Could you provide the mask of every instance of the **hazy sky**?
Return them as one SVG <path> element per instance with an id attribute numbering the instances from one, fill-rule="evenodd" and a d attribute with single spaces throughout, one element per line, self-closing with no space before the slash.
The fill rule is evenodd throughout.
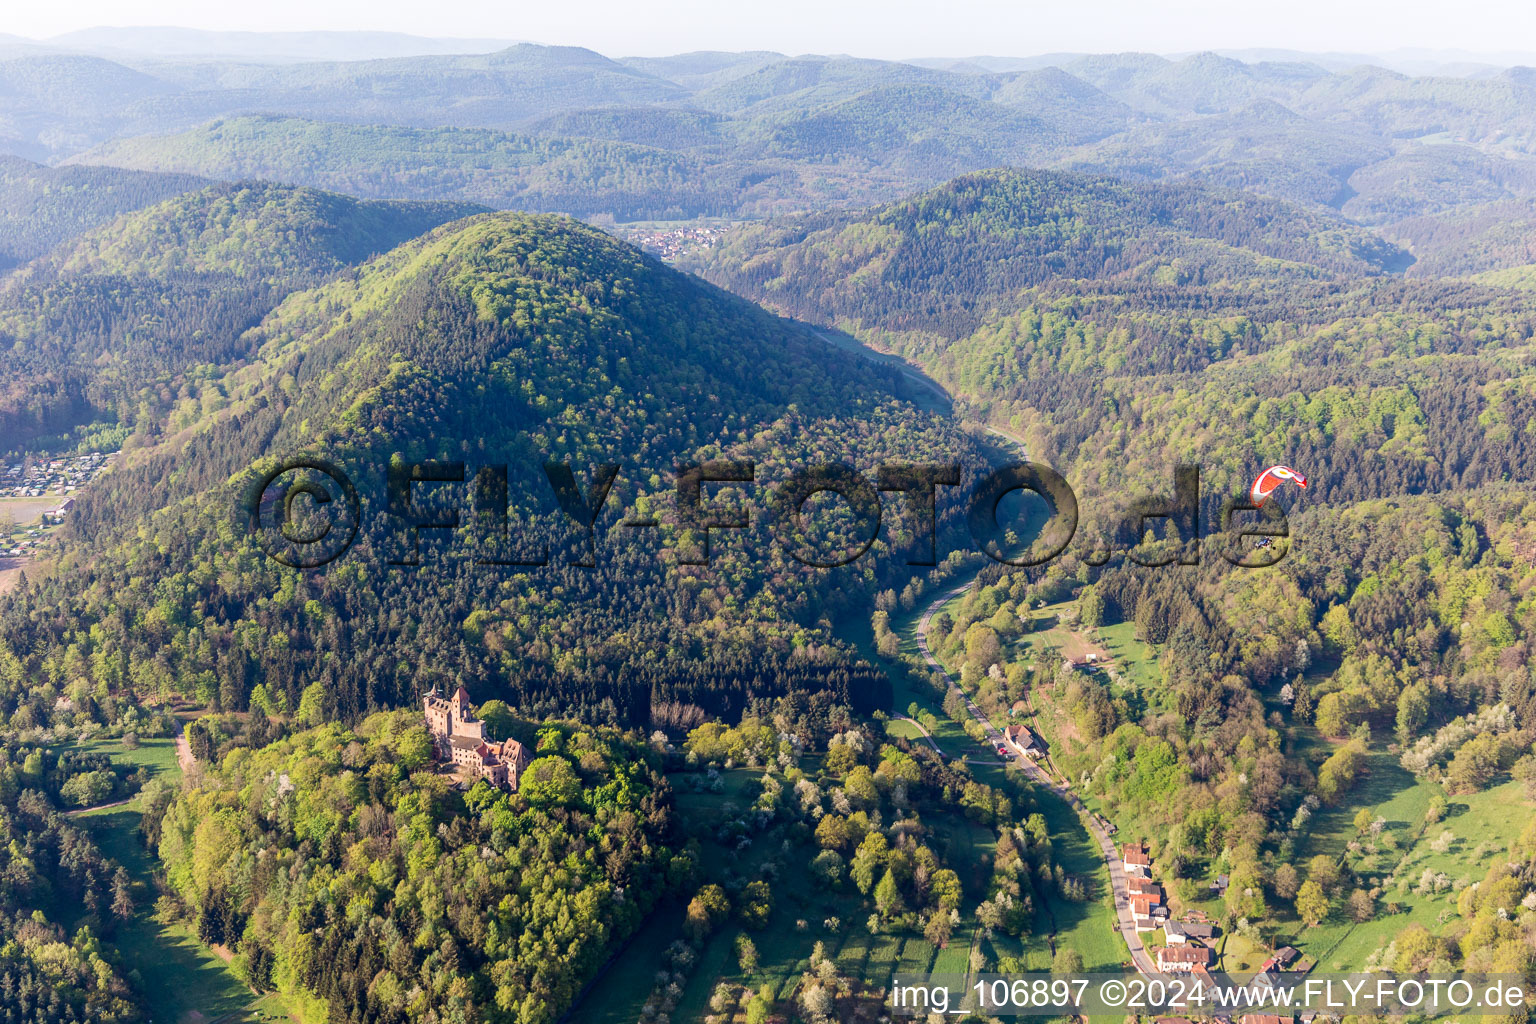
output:
<path id="1" fill-rule="evenodd" d="M 258 3 L 212 3 L 207 0 L 57 0 L 48 4 L 7 0 L 0 32 L 39 37 L 97 25 L 175 25 L 224 30 L 388 30 L 435 36 L 485 36 L 588 46 L 610 55 L 671 53 L 695 49 L 768 49 L 786 52 L 842 52 L 875 57 L 948 56 L 1136 49 L 1163 52 L 1210 48 L 1268 47 L 1371 52 L 1413 47 L 1491 52 L 1536 51 L 1536 3 L 1524 0 L 1304 0 L 1268 3 L 1251 0 L 936 0 L 752 0 L 440 0 L 262 0 Z"/>

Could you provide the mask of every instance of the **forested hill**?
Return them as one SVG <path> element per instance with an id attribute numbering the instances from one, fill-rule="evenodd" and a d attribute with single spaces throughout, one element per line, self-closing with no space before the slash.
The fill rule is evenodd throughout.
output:
<path id="1" fill-rule="evenodd" d="M 769 533 L 766 493 L 792 469 L 811 462 L 850 461 L 869 473 L 882 461 L 979 460 L 973 444 L 951 424 L 890 397 L 896 375 L 569 219 L 495 213 L 442 227 L 315 289 L 289 296 L 248 338 L 257 356 L 225 372 L 186 378 L 172 408 L 129 440 L 126 461 L 81 500 L 61 569 L 10 602 L 5 631 L 36 669 L 62 656 L 78 630 L 56 631 L 47 622 L 99 623 L 102 664 L 127 665 L 142 692 L 186 692 L 227 709 L 243 709 L 257 683 L 293 702 L 304 685 L 319 680 L 341 718 L 414 701 L 428 680 L 462 680 L 479 701 L 496 695 L 522 706 L 644 724 L 740 708 L 747 697 L 801 690 L 869 708 L 881 700 L 880 675 L 833 645 L 825 622 L 911 576 L 899 545 L 910 526 L 890 505 L 882 538 L 869 555 L 841 571 L 797 565 Z M 350 553 L 323 569 L 303 574 L 265 558 L 247 534 L 240 503 L 246 486 L 275 460 L 300 450 L 321 454 L 345 468 L 362 494 L 361 534 Z M 471 476 L 485 465 L 507 464 L 513 538 L 495 547 L 476 546 L 466 483 L 448 490 L 461 496 L 466 528 L 451 540 L 423 530 L 419 568 L 391 566 L 409 551 L 384 510 L 386 467 L 394 460 L 463 459 Z M 710 566 L 677 566 L 682 553 L 702 553 L 672 512 L 677 464 L 714 458 L 755 459 L 757 482 L 706 499 L 751 511 L 750 529 L 712 533 Z M 541 462 L 569 459 L 585 495 L 595 463 L 621 465 L 592 547 L 560 514 Z M 547 546 L 548 566 L 484 565 Z M 849 528 L 832 515 L 823 543 L 845 551 Z M 619 525 L 649 514 L 662 520 L 649 531 Z"/>
<path id="2" fill-rule="evenodd" d="M 188 175 L 81 166 L 48 168 L 17 157 L 0 156 L 0 272 L 43 254 L 59 244 L 125 212 L 153 204 L 177 194 L 202 188 L 208 181 Z"/>
<path id="3" fill-rule="evenodd" d="M 699 269 L 712 280 L 796 315 L 856 323 L 872 330 L 929 332 L 950 338 L 973 328 L 990 313 L 1010 308 L 1026 290 L 1053 281 L 1115 282 L 1130 285 L 1271 283 L 1293 285 L 1344 275 L 1380 274 L 1408 263 L 1407 254 L 1333 216 L 1246 194 L 1188 184 L 1159 185 L 1048 171 L 994 170 L 964 176 L 914 198 L 869 213 L 808 215 L 743 226 L 698 261 Z"/>
<path id="4" fill-rule="evenodd" d="M 1310 62 L 1241 62 L 1205 52 L 1174 61 L 1143 52 L 934 66 L 817 55 L 711 54 L 617 61 L 577 48 L 521 46 L 497 54 L 265 66 L 217 61 L 159 63 L 139 71 L 95 57 L 40 55 L 0 62 L 0 149 L 36 158 L 237 179 L 258 176 L 377 197 L 468 200 L 502 208 L 637 220 L 764 216 L 889 202 L 961 174 L 1001 165 L 1051 167 L 1149 181 L 1194 179 L 1342 213 L 1356 223 L 1381 226 L 1483 204 L 1535 197 L 1532 77 L 1520 68 L 1480 77 L 1410 77 L 1367 66 L 1339 72 Z"/>
<path id="5" fill-rule="evenodd" d="M 80 158 L 89 163 L 176 170 L 226 179 L 256 177 L 303 183 L 365 196 L 472 201 L 497 207 L 586 215 L 606 212 L 623 220 L 720 214 L 749 208 L 756 195 L 730 167 L 712 167 L 695 152 L 676 152 L 658 145 L 594 139 L 552 137 L 489 129 L 335 123 L 286 117 L 244 115 L 172 135 L 131 138 L 112 142 Z"/>
<path id="6" fill-rule="evenodd" d="M 1406 280 L 1386 270 L 1403 263 L 1401 251 L 1326 216 L 1237 194 L 1186 186 L 1169 189 L 1031 172 L 988 172 L 860 217 L 798 218 L 741 227 L 698 263 L 709 278 L 801 318 L 835 326 L 920 362 L 975 414 L 1012 427 L 1033 455 L 1069 472 L 1087 493 L 1166 490 L 1174 462 L 1201 462 L 1209 501 L 1239 491 L 1264 464 L 1295 464 L 1315 480 L 1308 501 L 1344 501 L 1536 478 L 1536 445 L 1527 426 L 1536 414 L 1527 359 L 1536 327 L 1526 294 L 1437 280 Z"/>
<path id="7" fill-rule="evenodd" d="M 34 264 L 33 272 L 63 276 L 97 273 L 164 276 L 172 273 L 227 274 L 260 278 L 320 276 L 378 254 L 447 221 L 485 211 L 469 203 L 369 201 L 310 188 L 248 181 L 213 185 L 128 214 L 65 245 Z"/>
<path id="8" fill-rule="evenodd" d="M 124 215 L 79 236 L 9 276 L 0 287 L 0 433 L 10 446 L 95 418 L 129 427 L 146 410 L 164 406 L 187 367 L 236 361 L 249 353 L 241 336 L 284 297 L 435 226 L 483 209 L 463 203 L 366 202 L 316 190 L 259 183 L 212 185 Z M 145 393 L 152 386 L 168 391 Z"/>

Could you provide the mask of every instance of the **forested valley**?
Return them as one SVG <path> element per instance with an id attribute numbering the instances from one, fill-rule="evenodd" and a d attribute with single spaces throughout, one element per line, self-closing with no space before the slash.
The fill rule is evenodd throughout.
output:
<path id="1" fill-rule="evenodd" d="M 353 61 L 136 60 L 1 50 L 0 229 L 0 1019 L 9 1024 L 298 1021 L 303 1024 L 555 1024 L 561 1020 L 805 1024 L 882 1019 L 891 973 L 1073 972 L 1133 965 L 1099 838 L 1146 846 L 1154 883 L 1175 918 L 1212 925 L 1219 967 L 1249 973 L 1290 946 L 1311 970 L 1536 972 L 1536 407 L 1531 72 L 1408 73 L 1315 60 L 1131 54 L 902 62 L 757 53 L 626 59 L 523 43 L 495 53 Z M 990 469 L 1024 458 L 1057 470 L 1074 489 L 1081 522 L 1058 558 L 1036 565 L 1015 557 L 1057 507 L 1001 505 L 1002 543 L 983 553 L 965 503 Z M 517 773 L 504 787 L 475 774 L 493 749 L 439 743 L 422 712 L 430 692 L 462 699 Z M 800 470 L 833 464 L 879 504 L 879 526 L 827 491 L 785 509 Z M 1276 492 L 1268 525 L 1232 503 L 1275 463 L 1308 477 Z M 308 537 L 341 541 L 333 557 L 294 564 Z M 1183 508 L 1177 466 L 1199 465 L 1199 495 Z"/>

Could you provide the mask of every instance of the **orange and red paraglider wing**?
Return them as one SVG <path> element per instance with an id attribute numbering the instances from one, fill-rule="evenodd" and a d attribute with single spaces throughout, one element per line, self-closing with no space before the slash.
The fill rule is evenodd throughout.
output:
<path id="1" fill-rule="evenodd" d="M 1263 470 L 1254 481 L 1250 490 L 1250 497 L 1254 504 L 1261 507 L 1281 484 L 1288 481 L 1292 482 L 1303 488 L 1307 487 L 1306 477 L 1288 466 L 1276 465 Z"/>

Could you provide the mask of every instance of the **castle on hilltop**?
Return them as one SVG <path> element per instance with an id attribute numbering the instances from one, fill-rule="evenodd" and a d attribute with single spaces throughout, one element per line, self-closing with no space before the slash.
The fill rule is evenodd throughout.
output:
<path id="1" fill-rule="evenodd" d="M 447 699 L 434 687 L 424 698 L 424 710 L 427 729 L 433 739 L 438 759 L 458 766 L 468 774 L 485 779 L 495 785 L 517 789 L 520 775 L 532 760 L 524 744 L 512 739 L 501 742 L 488 741 L 484 735 L 484 721 L 473 716 L 467 691 L 461 686 Z"/>

